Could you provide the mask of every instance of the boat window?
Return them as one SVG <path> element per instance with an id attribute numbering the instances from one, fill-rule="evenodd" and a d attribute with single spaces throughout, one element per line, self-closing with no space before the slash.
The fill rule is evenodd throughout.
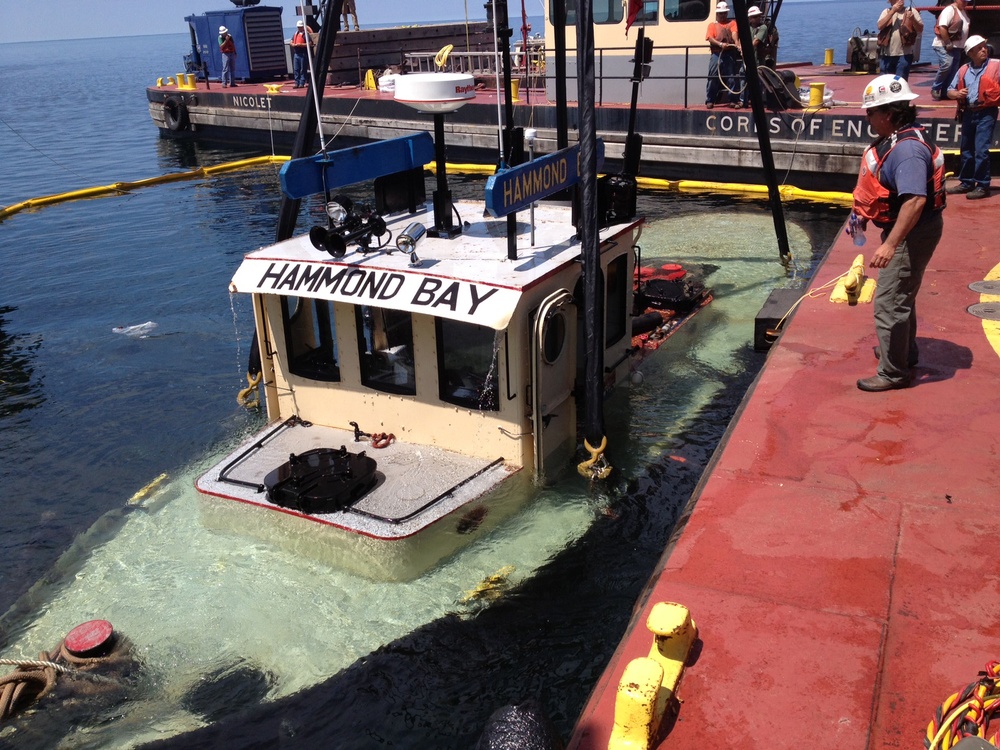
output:
<path id="1" fill-rule="evenodd" d="M 624 18 L 624 7 L 621 0 L 596 0 L 593 4 L 593 16 L 595 24 L 619 24 Z M 576 0 L 566 0 L 567 26 L 576 25 Z M 551 0 L 550 1 L 549 17 L 553 18 L 555 14 Z M 659 0 L 649 0 L 655 5 Z M 655 16 L 656 12 L 655 6 L 653 12 Z"/>
<path id="2" fill-rule="evenodd" d="M 548 313 L 543 334 L 542 351 L 542 359 L 546 364 L 553 365 L 558 361 L 565 348 L 567 340 L 567 327 L 565 314 L 562 309 L 557 309 Z"/>
<path id="3" fill-rule="evenodd" d="M 378 390 L 393 393 L 412 395 L 416 394 L 413 354 L 412 318 L 408 312 L 376 307 L 359 305 L 356 309 L 358 343 L 361 362 L 361 377 L 363 385 Z"/>
<path id="4" fill-rule="evenodd" d="M 664 0 L 664 16 L 667 21 L 704 21 L 708 19 L 709 15 L 709 7 L 710 3 L 706 0 Z"/>
<path id="5" fill-rule="evenodd" d="M 281 296 L 283 322 L 290 373 L 320 381 L 340 381 L 340 376 L 337 353 L 336 332 L 333 303 L 323 300 Z"/>
<path id="6" fill-rule="evenodd" d="M 606 340 L 605 346 L 612 346 L 626 335 L 628 314 L 627 306 L 628 288 L 629 281 L 627 271 L 627 255 L 623 254 L 608 263 L 606 281 L 606 299 L 605 310 L 606 314 L 605 329 Z"/>
<path id="7" fill-rule="evenodd" d="M 437 318 L 437 339 L 439 374 L 439 394 L 442 401 L 484 411 L 496 411 L 499 407 L 499 386 L 497 374 L 497 332 L 491 328 L 469 323 Z"/>
<path id="8" fill-rule="evenodd" d="M 641 11 L 637 14 L 635 23 L 642 25 L 656 25 L 658 22 L 660 0 L 644 0 Z"/>

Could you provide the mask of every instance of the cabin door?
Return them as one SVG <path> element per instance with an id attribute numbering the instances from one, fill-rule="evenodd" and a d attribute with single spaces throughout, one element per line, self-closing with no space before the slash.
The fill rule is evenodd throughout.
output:
<path id="1" fill-rule="evenodd" d="M 535 460 L 535 480 L 541 483 L 565 467 L 572 456 L 576 443 L 576 417 L 573 390 L 576 371 L 576 307 L 568 290 L 562 289 L 548 296 L 538 308 L 532 333 L 531 359 L 532 371 L 532 413 Z"/>

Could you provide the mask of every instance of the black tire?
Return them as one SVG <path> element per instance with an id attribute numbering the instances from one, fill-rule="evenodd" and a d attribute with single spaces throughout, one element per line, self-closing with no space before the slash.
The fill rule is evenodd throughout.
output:
<path id="1" fill-rule="evenodd" d="M 188 129 L 190 123 L 186 106 L 180 98 L 176 97 L 169 97 L 163 102 L 165 123 L 170 131 L 176 132 Z"/>

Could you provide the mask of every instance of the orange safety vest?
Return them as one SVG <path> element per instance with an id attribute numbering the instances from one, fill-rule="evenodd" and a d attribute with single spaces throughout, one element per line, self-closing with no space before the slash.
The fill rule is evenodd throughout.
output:
<path id="1" fill-rule="evenodd" d="M 1000 59 L 989 58 L 986 64 L 986 68 L 980 77 L 979 86 L 979 97 L 977 105 L 970 109 L 980 109 L 1000 105 Z M 964 83 L 964 79 L 969 67 L 968 62 L 960 67 L 957 79 L 960 88 Z M 959 105 L 959 112 L 963 108 Z"/>
<path id="2" fill-rule="evenodd" d="M 306 36 L 303 31 L 298 31 L 293 35 L 292 42 L 292 46 L 303 46 L 307 44 Z M 301 52 L 305 52 L 304 48 Z"/>
<path id="3" fill-rule="evenodd" d="M 927 183 L 927 200 L 923 212 L 924 216 L 941 209 L 945 206 L 944 180 L 945 176 L 943 155 L 936 145 L 926 140 L 921 127 L 911 127 L 878 141 L 868 148 L 863 155 L 857 186 L 854 191 L 854 213 L 879 225 L 888 225 L 896 220 L 902 202 L 899 195 L 890 191 L 880 180 L 882 166 L 891 151 L 901 140 L 916 140 L 926 146 L 931 153 L 933 172 Z"/>
<path id="4" fill-rule="evenodd" d="M 713 39 L 718 42 L 725 44 L 731 44 L 735 43 L 733 31 L 730 27 L 732 23 L 726 24 L 722 24 L 715 22 L 709 24 L 705 40 Z"/>

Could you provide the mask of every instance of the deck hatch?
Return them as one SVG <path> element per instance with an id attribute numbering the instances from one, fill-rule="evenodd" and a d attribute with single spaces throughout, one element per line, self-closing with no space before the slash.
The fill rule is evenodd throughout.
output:
<path id="1" fill-rule="evenodd" d="M 1000 303 L 992 302 L 990 303 L 977 303 L 968 307 L 967 310 L 970 314 L 982 319 L 992 321 L 1000 321 Z"/>
<path id="2" fill-rule="evenodd" d="M 1000 280 L 981 280 L 969 284 L 969 289 L 980 294 L 1000 294 Z"/>

